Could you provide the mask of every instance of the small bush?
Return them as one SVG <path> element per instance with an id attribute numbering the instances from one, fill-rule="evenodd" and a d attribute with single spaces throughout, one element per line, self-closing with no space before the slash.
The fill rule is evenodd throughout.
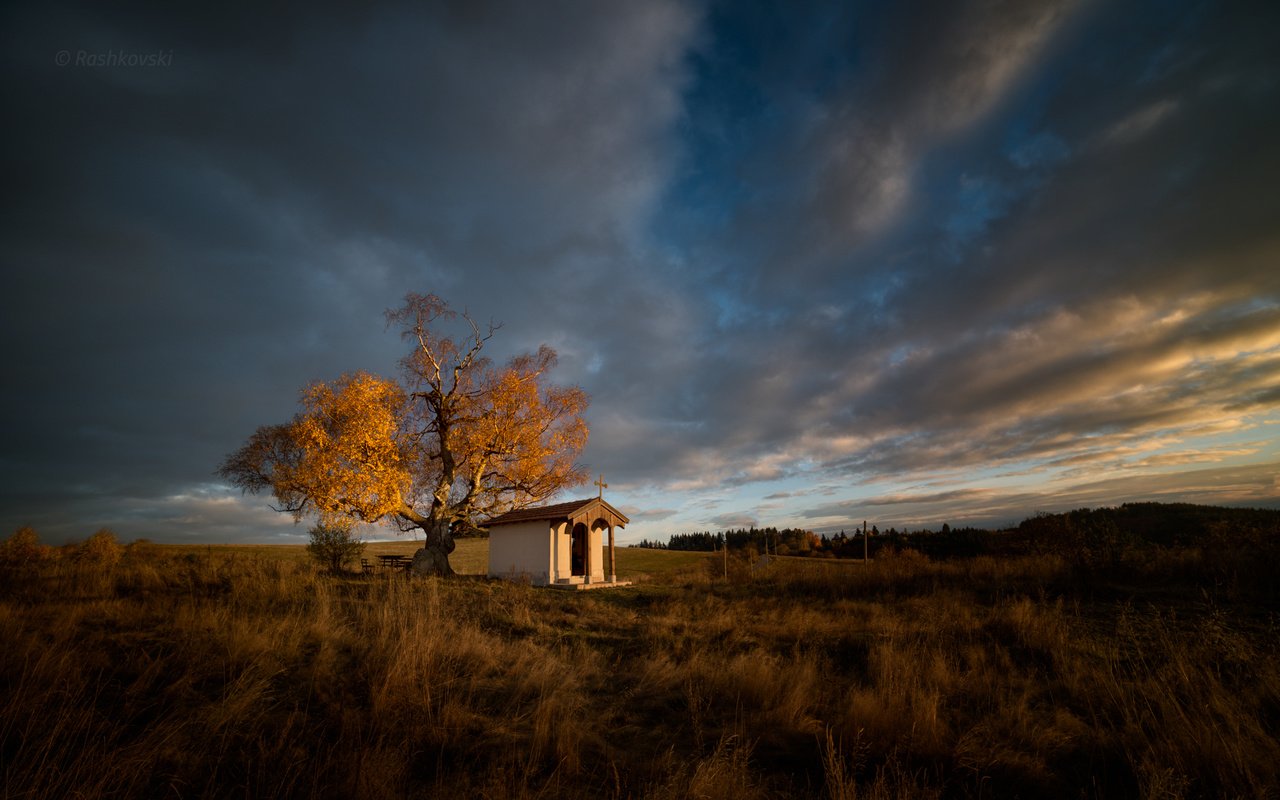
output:
<path id="1" fill-rule="evenodd" d="M 42 559 L 46 556 L 47 548 L 39 544 L 37 532 L 31 526 L 23 526 L 15 531 L 0 547 L 0 562 L 13 566 L 23 566 Z"/>
<path id="2" fill-rule="evenodd" d="M 139 538 L 125 545 L 125 556 L 132 559 L 155 558 L 160 553 L 160 549 L 151 540 L 144 538 Z"/>
<path id="3" fill-rule="evenodd" d="M 89 537 L 78 550 L 76 555 L 78 559 L 85 562 L 103 566 L 112 566 L 118 563 L 124 555 L 125 549 L 120 543 L 114 532 L 107 528 L 102 528 Z"/>
<path id="4" fill-rule="evenodd" d="M 310 556 L 323 566 L 336 574 L 344 571 L 346 563 L 362 556 L 366 545 L 354 532 L 352 523 L 346 521 L 319 522 L 309 531 L 310 539 L 307 549 Z"/>

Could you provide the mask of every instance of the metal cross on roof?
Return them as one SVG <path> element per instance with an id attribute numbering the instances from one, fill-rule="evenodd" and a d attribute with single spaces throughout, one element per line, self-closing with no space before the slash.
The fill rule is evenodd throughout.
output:
<path id="1" fill-rule="evenodd" d="M 601 473 L 598 480 L 593 483 L 599 487 L 599 498 L 602 499 L 603 497 L 603 488 L 607 488 L 608 484 L 603 481 L 603 474 Z"/>

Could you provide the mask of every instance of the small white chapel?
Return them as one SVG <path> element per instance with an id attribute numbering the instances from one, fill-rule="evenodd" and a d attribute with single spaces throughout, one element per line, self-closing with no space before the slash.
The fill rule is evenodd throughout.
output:
<path id="1" fill-rule="evenodd" d="M 600 497 L 508 512 L 488 521 L 489 537 L 488 576 L 566 588 L 581 589 L 629 585 L 616 578 L 614 531 L 628 524 L 629 519 L 603 499 L 602 493 Z"/>

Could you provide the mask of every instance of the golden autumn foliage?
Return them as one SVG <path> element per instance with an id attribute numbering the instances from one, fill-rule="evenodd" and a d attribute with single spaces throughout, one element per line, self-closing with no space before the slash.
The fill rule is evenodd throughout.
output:
<path id="1" fill-rule="evenodd" d="M 479 353 L 498 329 L 491 325 L 486 334 L 464 313 L 470 334 L 457 340 L 439 332 L 458 317 L 439 297 L 409 294 L 403 307 L 388 312 L 388 322 L 399 326 L 412 347 L 402 364 L 403 379 L 396 381 L 362 372 L 311 385 L 302 392 L 300 413 L 288 424 L 263 426 L 221 466 L 220 474 L 247 492 L 272 492 L 282 510 L 301 518 L 312 514 L 327 522 L 350 517 L 364 522 L 387 521 L 405 530 L 422 529 L 431 560 L 422 569 L 447 573 L 453 535 L 477 527 L 492 516 L 547 500 L 563 489 L 584 482 L 586 473 L 574 462 L 587 442 L 588 430 L 582 416 L 590 402 L 580 387 L 549 385 L 547 375 L 556 363 L 556 353 L 546 345 L 497 368 Z"/>
<path id="2" fill-rule="evenodd" d="M 461 481 L 474 498 L 474 512 L 490 517 L 522 504 L 519 497 L 547 497 L 576 475 L 574 458 L 585 446 L 588 430 L 580 415 L 587 406 L 586 394 L 576 387 L 540 387 L 538 378 L 554 362 L 554 353 L 545 347 L 537 355 L 517 357 L 507 368 L 484 374 L 485 391 L 470 393 L 458 406 L 452 441 L 463 456 L 455 464 Z"/>
<path id="3" fill-rule="evenodd" d="M 316 383 L 304 390 L 302 403 L 306 409 L 290 426 L 291 437 L 301 454 L 295 463 L 289 464 L 281 478 L 294 485 L 306 486 L 317 513 L 323 517 L 353 516 L 364 521 L 375 521 L 393 513 L 403 505 L 412 482 L 402 453 L 407 444 L 400 424 L 405 395 L 396 383 L 366 373 L 344 376 L 332 384 Z"/>

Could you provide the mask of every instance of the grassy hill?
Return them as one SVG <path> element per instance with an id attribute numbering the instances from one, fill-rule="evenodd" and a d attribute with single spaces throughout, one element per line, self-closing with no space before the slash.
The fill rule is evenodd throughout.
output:
<path id="1" fill-rule="evenodd" d="M 620 572 L 642 582 L 623 590 L 571 593 L 467 576 L 451 579 L 322 574 L 295 548 L 150 546 L 21 560 L 8 553 L 0 571 L 0 797 L 477 797 L 656 798 L 1050 797 L 1271 797 L 1280 792 L 1280 656 L 1274 596 L 1252 581 L 1226 580 L 1199 549 L 1183 549 L 1093 574 L 1055 554 L 936 562 L 909 551 L 861 564 L 785 558 L 763 568 L 739 558 L 727 566 L 706 554 L 618 549 Z M 459 569 L 480 571 L 484 541 L 468 540 L 454 554 Z M 373 545 L 408 552 L 412 541 Z"/>
<path id="2" fill-rule="evenodd" d="M 697 569 L 710 558 L 712 554 L 618 547 L 618 578 L 632 581 L 666 577 L 692 569 Z M 305 545 L 256 545 L 224 544 L 220 545 L 152 545 L 157 551 L 174 558 L 190 555 L 215 559 L 246 559 L 268 561 L 286 561 L 303 563 L 309 560 Z M 450 563 L 458 574 L 479 576 L 487 573 L 489 542 L 484 538 L 457 539 L 457 548 L 450 557 Z M 371 542 L 366 545 L 365 558 L 373 560 L 379 555 L 398 555 L 411 556 L 422 544 L 411 539 Z"/>

